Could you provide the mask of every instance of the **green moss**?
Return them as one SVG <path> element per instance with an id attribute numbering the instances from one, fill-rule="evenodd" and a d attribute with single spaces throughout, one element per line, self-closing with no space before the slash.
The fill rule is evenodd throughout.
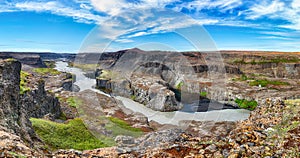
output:
<path id="1" fill-rule="evenodd" d="M 132 127 L 130 125 L 124 121 L 120 119 L 113 117 L 109 117 L 109 120 L 117 126 L 123 129 L 133 132 L 142 132 L 141 129 Z"/>
<path id="2" fill-rule="evenodd" d="M 272 81 L 264 79 L 260 79 L 262 80 L 258 80 L 252 81 L 248 84 L 251 86 L 257 86 L 262 85 L 260 86 L 265 87 L 269 85 L 288 85 L 290 84 L 286 82 L 276 81 Z"/>
<path id="3" fill-rule="evenodd" d="M 77 108 L 84 102 L 82 100 L 76 97 L 70 97 L 65 101 L 67 102 L 69 106 L 76 108 Z"/>
<path id="4" fill-rule="evenodd" d="M 182 80 L 181 82 L 179 82 L 176 86 L 175 85 L 176 89 L 181 90 L 182 87 L 184 83 Z"/>
<path id="5" fill-rule="evenodd" d="M 41 75 L 57 75 L 61 74 L 61 72 L 55 69 L 51 68 L 34 68 L 33 71 Z"/>
<path id="6" fill-rule="evenodd" d="M 28 72 L 22 71 L 20 73 L 20 94 L 23 94 L 27 92 L 28 91 L 30 91 L 30 89 L 31 88 L 27 87 L 27 83 L 28 77 L 30 74 Z"/>
<path id="7" fill-rule="evenodd" d="M 66 116 L 67 115 L 63 112 L 62 111 L 58 119 L 63 120 L 67 120 Z"/>
<path id="8" fill-rule="evenodd" d="M 131 95 L 130 99 L 131 98 L 133 100 L 137 99 L 136 98 L 136 96 L 135 95 Z"/>
<path id="9" fill-rule="evenodd" d="M 7 62 L 14 62 L 19 61 L 13 58 L 8 58 L 4 60 Z"/>
<path id="10" fill-rule="evenodd" d="M 206 97 L 207 96 L 207 92 L 203 91 L 201 92 L 200 93 L 201 98 L 202 97 Z"/>
<path id="11" fill-rule="evenodd" d="M 30 120 L 32 123 L 33 127 L 35 131 L 42 140 L 53 149 L 68 149 L 85 150 L 99 148 L 103 147 L 107 147 L 107 145 L 93 136 L 88 130 L 85 126 L 82 120 L 78 118 L 71 120 L 67 123 L 66 124 L 62 123 L 58 123 L 42 119 L 31 118 Z"/>
<path id="12" fill-rule="evenodd" d="M 253 100 L 249 101 L 244 99 L 237 99 L 234 101 L 238 104 L 239 108 L 251 110 L 251 111 L 255 109 L 256 108 L 258 104 L 257 102 Z"/>

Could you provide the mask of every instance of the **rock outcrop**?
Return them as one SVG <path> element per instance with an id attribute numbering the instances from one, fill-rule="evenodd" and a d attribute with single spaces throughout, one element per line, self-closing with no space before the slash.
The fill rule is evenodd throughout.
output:
<path id="1" fill-rule="evenodd" d="M 20 79 L 21 63 L 13 59 L 0 60 L 0 124 L 1 138 L 0 149 L 3 153 L 7 150 L 12 149 L 12 151 L 17 151 L 17 153 L 22 153 L 29 156 L 34 155 L 33 153 L 38 151 L 30 150 L 29 148 L 33 147 L 34 144 L 41 144 L 40 140 L 36 136 L 29 119 L 31 117 L 43 117 L 46 115 L 50 115 L 54 117 L 60 116 L 60 108 L 59 103 L 57 98 L 53 96 L 48 94 L 44 89 L 44 82 L 39 82 L 37 89 L 27 92 L 24 94 L 20 95 Z M 19 146 L 19 148 L 15 148 Z M 8 143 L 1 143 L 6 142 Z"/>
<path id="2" fill-rule="evenodd" d="M 45 84 L 43 80 L 40 80 L 38 84 L 38 85 L 37 89 L 33 90 L 30 91 L 21 96 L 20 102 L 23 107 L 25 108 L 27 113 L 29 117 L 40 118 L 44 117 L 44 116 L 48 115 L 49 118 L 57 118 L 61 115 L 61 111 L 59 102 L 57 98 L 52 94 L 47 93 L 44 88 Z"/>
<path id="3" fill-rule="evenodd" d="M 18 53 L 12 53 L 8 52 L 2 53 L 0 51 L 0 58 L 4 59 L 13 58 L 18 60 L 19 61 L 23 64 L 29 65 L 35 67 L 46 67 L 46 66 L 39 55 L 37 54 Z"/>
<path id="4" fill-rule="evenodd" d="M 18 123 L 21 119 L 19 114 L 21 113 L 21 107 L 22 107 L 19 102 L 20 94 L 19 96 L 19 92 L 20 86 L 19 88 L 20 76 L 21 64 L 15 60 L 11 59 L 8 59 L 4 61 L 0 61 L 0 124 L 1 130 L 2 130 L 13 133 L 17 133 L 22 130 L 21 129 L 21 125 L 22 124 Z"/>

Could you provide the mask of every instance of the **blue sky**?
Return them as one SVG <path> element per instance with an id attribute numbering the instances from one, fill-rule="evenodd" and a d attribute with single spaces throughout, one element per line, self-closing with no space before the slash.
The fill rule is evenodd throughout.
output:
<path id="1" fill-rule="evenodd" d="M 157 49 L 182 51 L 215 49 L 220 50 L 255 50 L 278 51 L 300 51 L 300 0 L 294 0 L 55 0 L 1 0 L 0 5 L 0 51 L 69 52 L 67 53 L 86 52 L 111 51 L 136 47 L 149 50 Z"/>

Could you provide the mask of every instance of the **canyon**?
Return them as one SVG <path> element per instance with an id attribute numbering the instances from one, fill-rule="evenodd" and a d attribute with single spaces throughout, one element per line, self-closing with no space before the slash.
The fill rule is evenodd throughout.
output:
<path id="1" fill-rule="evenodd" d="M 170 52 L 156 51 L 148 52 L 135 48 L 121 51 L 98 54 L 94 53 L 67 54 L 45 53 L 24 53 L 4 52 L 0 53 L 0 72 L 1 138 L 0 149 L 2 156 L 15 156 L 13 155 L 44 157 L 89 157 L 94 156 L 119 157 L 182 157 L 186 156 L 219 157 L 234 157 L 254 155 L 259 156 L 278 156 L 291 155 L 297 149 L 299 112 L 296 107 L 300 105 L 297 101 L 300 97 L 299 81 L 300 75 L 300 53 L 290 52 L 221 51 L 217 52 Z M 44 139 L 37 130 L 37 126 L 29 120 L 40 119 L 62 124 L 67 124 L 79 118 L 82 120 L 87 130 L 96 138 L 100 140 L 105 140 L 103 148 L 80 151 L 67 148 L 59 150 Z M 194 119 L 183 115 L 178 118 L 182 119 L 175 124 L 163 120 L 160 115 L 174 119 L 177 114 L 193 114 Z M 49 67 L 49 63 L 56 64 L 67 62 L 70 66 L 63 69 Z M 288 128 L 284 136 L 275 134 L 282 128 Z M 245 115 L 232 114 L 228 111 L 245 111 Z M 20 94 L 20 81 L 24 83 L 25 91 Z M 277 144 L 276 139 L 282 140 L 286 144 Z M 81 72 L 72 74 L 69 68 Z M 229 115 L 236 115 L 235 119 L 231 120 Z M 202 121 L 200 114 L 207 114 Z M 153 111 L 148 115 L 142 111 Z M 213 119 L 224 115 L 224 119 Z M 137 111 L 141 107 L 146 110 Z M 118 126 L 117 130 L 111 126 Z M 135 103 L 133 107 L 127 106 Z M 284 124 L 286 118 L 288 123 Z"/>

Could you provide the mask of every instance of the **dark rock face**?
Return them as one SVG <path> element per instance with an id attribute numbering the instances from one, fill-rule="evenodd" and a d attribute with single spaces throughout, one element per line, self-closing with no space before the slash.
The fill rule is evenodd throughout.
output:
<path id="1" fill-rule="evenodd" d="M 1 61 L 0 64 L 0 108 L 0 125 L 2 129 L 11 130 L 15 133 L 20 127 L 19 123 L 18 125 L 17 123 L 20 118 L 19 119 L 20 108 L 21 106 L 18 101 L 19 101 L 19 89 L 20 75 L 21 65 L 19 62 L 15 61 Z"/>
<path id="2" fill-rule="evenodd" d="M 21 66 L 20 62 L 14 60 L 8 59 L 10 60 L 0 61 L 0 118 L 0 127 L 3 131 L 18 135 L 27 141 L 32 143 L 32 139 L 35 139 L 35 135 L 30 123 L 28 114 L 26 110 L 19 101 L 20 101 L 19 89 L 20 75 Z"/>
<path id="3" fill-rule="evenodd" d="M 19 87 L 20 79 L 21 63 L 12 59 L 8 59 L 0 62 L 0 129 L 6 132 L 14 134 L 21 137 L 22 139 L 31 144 L 38 139 L 35 134 L 30 121 L 29 120 L 30 117 L 43 117 L 48 114 L 52 115 L 54 117 L 60 116 L 60 108 L 59 103 L 57 98 L 46 93 L 44 89 L 44 82 L 40 82 L 37 89 L 20 96 L 20 92 Z"/>
<path id="4" fill-rule="evenodd" d="M 66 80 L 68 81 L 64 81 L 61 86 L 64 90 L 75 92 L 79 92 L 80 90 L 79 86 L 78 86 L 72 83 L 75 83 L 71 80 Z"/>
<path id="5" fill-rule="evenodd" d="M 30 117 L 41 118 L 45 116 L 46 115 L 50 115 L 50 118 L 57 118 L 60 116 L 61 112 L 60 105 L 58 99 L 53 95 L 47 93 L 44 88 L 44 81 L 40 81 L 38 84 L 38 88 L 29 92 L 24 94 L 25 95 L 21 97 L 21 103 L 22 105 L 26 110 L 29 116 Z"/>
<path id="6" fill-rule="evenodd" d="M 14 53 L 6 52 L 4 53 L 0 53 L 0 58 L 3 59 L 13 58 L 17 60 L 23 64 L 29 65 L 35 67 L 46 67 L 46 66 L 39 55 L 38 54 L 22 53 L 24 54 L 20 53 Z"/>

